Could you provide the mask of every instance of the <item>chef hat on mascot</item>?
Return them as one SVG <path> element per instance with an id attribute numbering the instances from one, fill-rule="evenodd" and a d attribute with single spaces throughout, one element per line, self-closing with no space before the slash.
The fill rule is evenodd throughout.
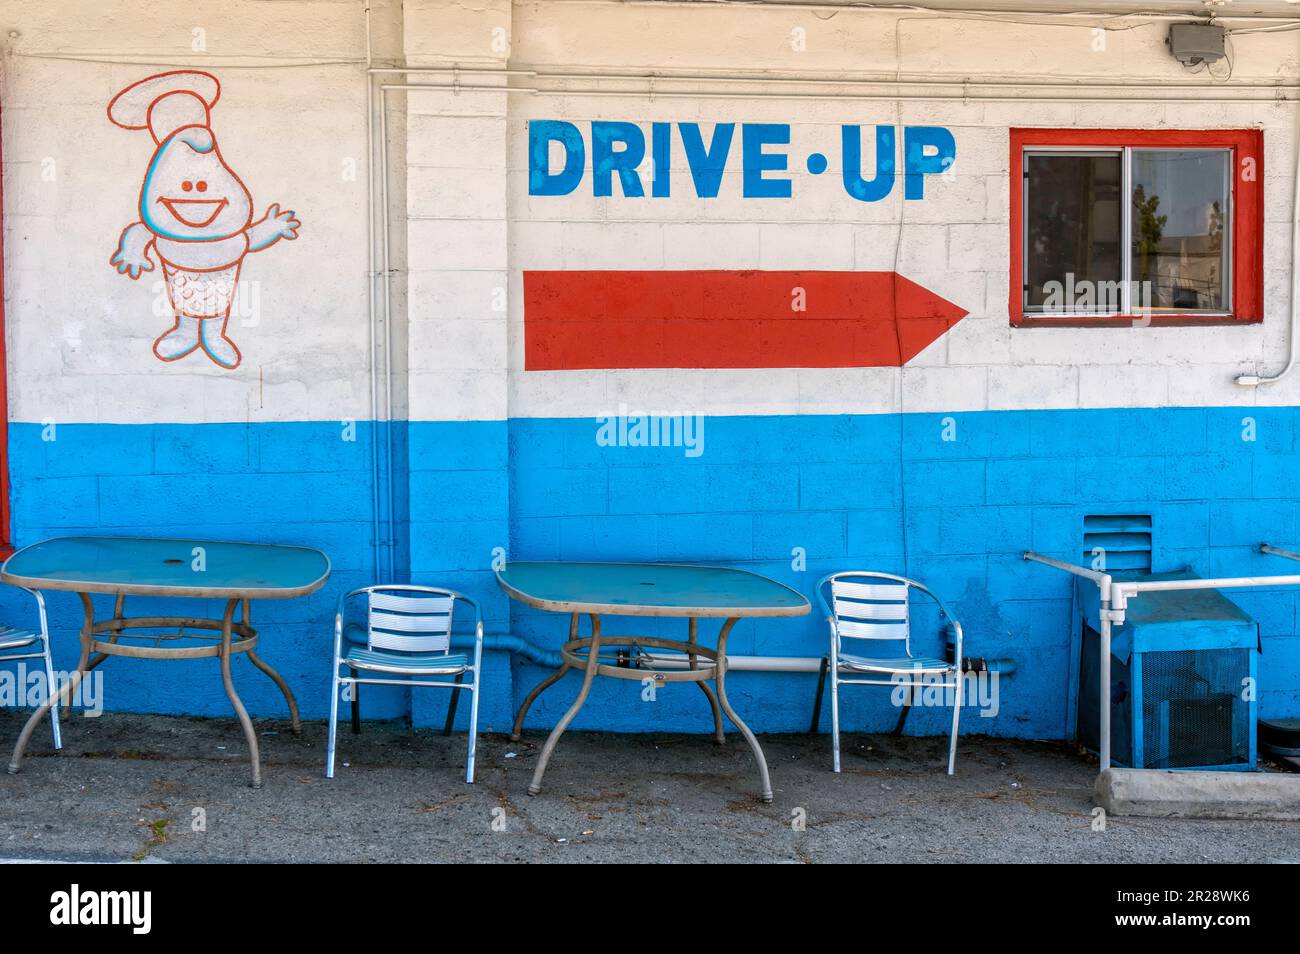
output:
<path id="1" fill-rule="evenodd" d="M 116 95 L 108 105 L 108 118 L 119 127 L 134 130 L 148 129 L 156 144 L 160 144 L 179 129 L 191 126 L 210 127 L 210 112 L 220 96 L 220 84 L 214 76 L 203 71 L 177 70 L 152 76 L 131 85 Z"/>

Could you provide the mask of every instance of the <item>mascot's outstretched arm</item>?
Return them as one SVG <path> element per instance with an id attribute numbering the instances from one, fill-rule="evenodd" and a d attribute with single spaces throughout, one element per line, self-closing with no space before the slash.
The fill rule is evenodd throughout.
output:
<path id="1" fill-rule="evenodd" d="M 155 267 L 148 250 L 153 246 L 153 235 L 143 223 L 137 222 L 125 228 L 121 234 L 117 249 L 110 258 L 110 264 L 121 274 L 128 274 L 131 279 L 138 279 L 143 272 L 153 271 Z"/>
<path id="2" fill-rule="evenodd" d="M 265 216 L 248 228 L 249 251 L 256 252 L 270 247 L 281 239 L 294 240 L 301 225 L 293 210 L 281 212 L 277 202 L 269 207 Z"/>

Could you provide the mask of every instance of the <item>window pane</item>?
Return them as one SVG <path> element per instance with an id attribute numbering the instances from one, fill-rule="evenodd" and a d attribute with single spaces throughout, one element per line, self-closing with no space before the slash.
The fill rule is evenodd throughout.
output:
<path id="1" fill-rule="evenodd" d="M 1229 254 L 1227 238 L 1229 192 L 1227 188 L 1230 153 L 1224 150 L 1135 150 L 1132 155 L 1132 270 L 1135 306 L 1148 301 L 1153 311 L 1227 311 Z"/>
<path id="2" fill-rule="evenodd" d="M 1121 202 L 1122 188 L 1122 162 L 1120 152 L 1091 154 L 1031 153 L 1024 158 L 1027 181 L 1025 236 L 1025 260 L 1026 308 L 1046 313 L 1113 312 L 1118 310 L 1123 251 Z"/>

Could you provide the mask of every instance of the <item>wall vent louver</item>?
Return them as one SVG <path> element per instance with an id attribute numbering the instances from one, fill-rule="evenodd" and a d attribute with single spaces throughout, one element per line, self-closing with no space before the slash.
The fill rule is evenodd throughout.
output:
<path id="1" fill-rule="evenodd" d="M 1086 565 L 1109 571 L 1126 570 L 1148 572 L 1152 571 L 1152 519 L 1150 515 L 1133 514 L 1085 515 L 1083 533 L 1083 558 Z M 1097 564 L 1098 556 L 1104 558 L 1104 565 Z"/>

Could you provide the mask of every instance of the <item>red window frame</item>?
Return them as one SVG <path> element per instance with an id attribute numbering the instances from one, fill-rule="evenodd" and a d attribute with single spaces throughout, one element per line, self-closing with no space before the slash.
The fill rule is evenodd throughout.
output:
<path id="1" fill-rule="evenodd" d="M 1139 323 L 1155 326 L 1184 325 L 1236 325 L 1263 321 L 1263 131 L 1258 129 L 1194 130 L 1056 129 L 1011 129 L 1010 140 L 1010 201 L 1011 277 L 1009 312 L 1012 327 L 1101 327 Z M 1176 148 L 1226 148 L 1232 151 L 1234 169 L 1232 193 L 1232 257 L 1231 305 L 1228 315 L 1168 314 L 1147 316 L 1117 315 L 1078 317 L 1047 317 L 1024 311 L 1023 302 L 1023 175 L 1023 159 L 1025 148 L 1054 146 L 1090 148 L 1149 147 Z M 1252 179 L 1242 178 L 1242 160 L 1254 159 Z"/>

